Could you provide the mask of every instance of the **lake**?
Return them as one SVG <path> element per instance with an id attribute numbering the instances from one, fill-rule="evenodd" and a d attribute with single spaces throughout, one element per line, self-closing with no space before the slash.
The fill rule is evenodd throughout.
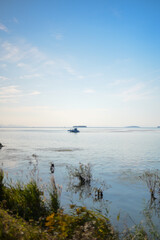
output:
<path id="1" fill-rule="evenodd" d="M 70 203 L 74 203 L 78 205 L 85 205 L 88 207 L 98 209 L 105 213 L 106 208 L 109 209 L 109 215 L 113 224 L 121 228 L 126 223 L 130 226 L 144 219 L 143 210 L 149 206 L 150 194 L 145 183 L 139 177 L 147 170 L 153 171 L 160 168 L 160 128 L 80 128 L 80 133 L 71 133 L 66 130 L 69 128 L 0 128 L 0 141 L 4 146 L 0 151 L 0 165 L 3 170 L 8 173 L 9 178 L 12 178 L 13 182 L 18 180 L 26 182 L 31 176 L 33 167 L 37 164 L 37 173 L 42 183 L 49 185 L 51 176 L 50 169 L 51 162 L 55 163 L 55 171 L 54 175 L 57 184 L 62 185 L 61 205 L 67 209 Z M 78 167 L 79 163 L 86 164 L 90 163 L 93 177 L 92 190 L 89 186 L 86 188 L 79 188 L 74 182 L 70 182 L 67 168 Z M 95 192 L 96 187 L 103 189 L 103 199 L 96 199 Z M 120 221 L 117 223 L 117 216 L 120 212 Z M 154 216 L 154 220 L 156 223 L 160 220 Z"/>

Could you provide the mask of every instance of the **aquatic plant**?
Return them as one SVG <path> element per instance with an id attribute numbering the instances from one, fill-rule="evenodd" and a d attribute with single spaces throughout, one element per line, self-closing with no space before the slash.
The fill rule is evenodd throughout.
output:
<path id="1" fill-rule="evenodd" d="M 149 235 L 151 239 L 157 239 L 159 240 L 160 238 L 159 220 L 160 218 L 160 203 L 159 199 L 154 200 L 156 201 L 151 201 L 145 202 L 144 208 L 142 214 L 143 212 L 145 223 L 145 224 L 147 227 L 148 231 L 148 235 Z"/>
<path id="2" fill-rule="evenodd" d="M 142 225 L 143 224 L 138 224 L 140 225 L 135 225 L 131 228 L 125 228 L 125 229 L 120 235 L 120 239 L 127 240 L 149 240 L 148 236 Z"/>
<path id="3" fill-rule="evenodd" d="M 88 162 L 88 164 L 85 164 L 79 163 L 79 167 L 67 166 L 68 172 L 69 172 L 69 176 L 72 178 L 77 178 L 79 180 L 79 184 L 81 185 L 90 184 L 90 183 L 92 179 L 91 166 Z"/>
<path id="4" fill-rule="evenodd" d="M 103 190 L 100 188 L 95 188 L 95 200 L 98 200 L 103 199 Z"/>
<path id="5" fill-rule="evenodd" d="M 79 166 L 77 167 L 69 166 L 68 164 L 67 168 L 69 176 L 69 180 L 67 186 L 67 191 L 72 194 L 78 194 L 79 198 L 79 200 L 83 200 L 89 197 L 92 202 L 103 202 L 104 206 L 106 204 L 106 200 L 103 201 L 103 199 L 104 191 L 110 188 L 110 185 L 109 185 L 105 182 L 98 179 L 93 178 L 91 165 L 89 164 L 86 165 L 84 164 L 79 163 Z"/>
<path id="6" fill-rule="evenodd" d="M 151 195 L 151 199 L 154 200 L 156 199 L 155 194 L 158 189 L 159 191 L 160 181 L 159 171 L 157 170 L 153 172 L 149 171 L 145 171 L 141 177 L 140 175 L 140 179 L 142 179 L 146 183 Z"/>

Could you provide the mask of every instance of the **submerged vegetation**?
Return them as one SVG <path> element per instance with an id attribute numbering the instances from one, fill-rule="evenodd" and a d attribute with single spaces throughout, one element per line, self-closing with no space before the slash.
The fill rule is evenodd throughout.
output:
<path id="1" fill-rule="evenodd" d="M 160 195 L 160 174 L 158 170 L 157 170 L 153 172 L 149 171 L 144 172 L 142 176 L 140 176 L 140 177 L 146 184 L 150 192 L 151 196 L 151 200 L 155 200 L 157 197 L 158 196 Z"/>
<path id="2" fill-rule="evenodd" d="M 70 178 L 77 178 L 79 180 L 79 184 L 80 186 L 85 185 L 90 185 L 92 179 L 91 166 L 90 164 L 84 165 L 86 164 L 79 163 L 79 167 L 67 166 L 67 167 L 69 174 Z"/>
<path id="3" fill-rule="evenodd" d="M 98 179 L 94 179 L 93 176 L 92 172 L 92 168 L 90 164 L 85 164 L 79 163 L 79 165 L 78 167 L 70 166 L 68 164 L 67 168 L 69 177 L 68 186 L 68 191 L 76 193 L 79 193 L 79 199 L 92 198 L 93 201 L 98 201 L 103 199 L 103 191 L 109 188 L 110 186 L 103 182 Z"/>
<path id="4" fill-rule="evenodd" d="M 0 171 L 0 239 L 9 240 L 15 239 L 19 240 L 24 239 L 30 239 L 35 240 L 40 239 L 67 240 L 117 240 L 121 239 L 128 240 L 136 240 L 159 239 L 160 235 L 152 220 L 150 213 L 146 206 L 145 212 L 148 223 L 148 227 L 147 232 L 141 224 L 129 229 L 125 227 L 125 231 L 121 232 L 116 231 L 113 227 L 108 216 L 104 216 L 98 211 L 90 210 L 83 206 L 70 205 L 70 210 L 66 212 L 61 206 L 60 199 L 62 188 L 55 183 L 54 174 L 51 175 L 51 184 L 48 189 L 48 198 L 46 199 L 44 195 L 45 191 L 39 187 L 37 176 L 25 184 L 18 182 L 15 184 L 9 184 L 4 182 L 4 174 L 1 169 Z M 75 168 L 69 168 L 69 174 L 72 179 L 78 178 L 78 186 L 84 188 L 91 187 L 90 191 L 94 190 L 91 186 L 93 181 L 92 171 L 90 165 L 79 164 L 79 167 Z M 159 186 L 159 177 L 148 173 L 145 173 L 141 178 L 146 182 L 151 192 L 151 196 L 156 193 Z M 100 187 L 94 189 L 96 198 L 98 200 L 103 197 L 103 189 Z M 119 220 L 119 214 L 116 219 Z M 38 166 L 37 160 L 35 165 Z M 36 169 L 36 174 L 39 174 Z"/>

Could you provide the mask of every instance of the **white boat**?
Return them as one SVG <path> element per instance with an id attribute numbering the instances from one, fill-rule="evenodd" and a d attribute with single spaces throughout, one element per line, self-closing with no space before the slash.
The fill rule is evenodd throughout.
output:
<path id="1" fill-rule="evenodd" d="M 67 131 L 75 133 L 81 132 L 76 128 L 74 128 Z"/>

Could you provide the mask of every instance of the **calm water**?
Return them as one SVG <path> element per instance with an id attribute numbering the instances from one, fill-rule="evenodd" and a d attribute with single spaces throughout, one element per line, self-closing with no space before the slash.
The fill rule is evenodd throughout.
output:
<path id="1" fill-rule="evenodd" d="M 104 213 L 106 207 L 109 208 L 109 213 L 114 224 L 118 224 L 116 220 L 117 215 L 120 211 L 121 216 L 119 226 L 126 221 L 128 224 L 133 225 L 133 221 L 137 223 L 144 218 L 143 214 L 143 210 L 150 198 L 148 190 L 144 183 L 139 180 L 139 176 L 146 170 L 160 169 L 160 129 L 156 128 L 141 128 L 137 129 L 125 128 L 86 128 L 80 129 L 80 133 L 76 134 L 67 132 L 67 128 L 0 128 L 0 141 L 5 147 L 0 150 L 0 165 L 8 174 L 13 180 L 20 179 L 26 180 L 31 171 L 36 161 L 32 155 L 36 153 L 38 161 L 39 176 L 43 182 L 49 184 L 51 175 L 49 170 L 51 161 L 55 163 L 55 171 L 54 175 L 57 183 L 62 186 L 61 204 L 67 208 L 70 203 L 73 202 L 80 205 L 84 204 L 89 207 L 101 209 Z M 69 182 L 68 172 L 65 166 L 78 166 L 79 162 L 84 163 L 90 163 L 92 167 L 93 179 L 93 185 L 101 188 L 103 181 L 105 185 L 103 195 L 103 200 L 96 201 L 94 198 L 94 193 L 88 196 L 89 189 L 81 189 L 76 193 L 77 189 L 73 189 Z"/>

